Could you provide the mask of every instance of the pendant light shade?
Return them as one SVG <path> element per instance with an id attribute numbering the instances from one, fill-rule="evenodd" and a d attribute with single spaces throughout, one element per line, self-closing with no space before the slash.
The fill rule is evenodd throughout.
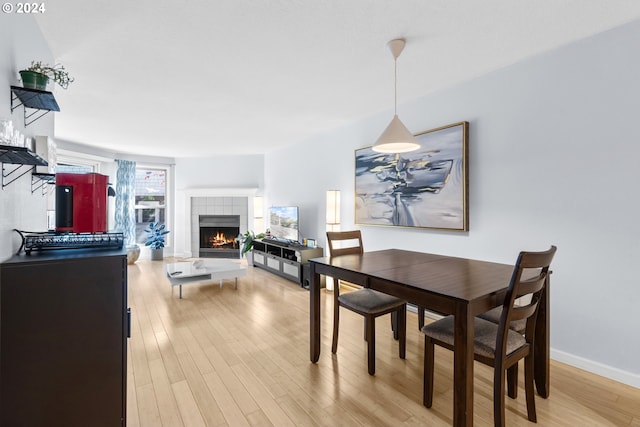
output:
<path id="1" fill-rule="evenodd" d="M 382 134 L 378 139 L 372 149 L 377 152 L 386 153 L 400 153 L 413 151 L 419 149 L 420 145 L 412 134 L 400 120 L 396 114 Z"/>
<path id="2" fill-rule="evenodd" d="M 398 117 L 397 112 L 397 59 L 404 48 L 405 44 L 405 39 L 396 39 L 391 41 L 387 44 L 394 58 L 394 116 L 392 120 L 373 146 L 372 149 L 377 152 L 386 153 L 400 153 L 413 151 L 419 149 L 420 145 L 417 140 L 401 121 Z"/>

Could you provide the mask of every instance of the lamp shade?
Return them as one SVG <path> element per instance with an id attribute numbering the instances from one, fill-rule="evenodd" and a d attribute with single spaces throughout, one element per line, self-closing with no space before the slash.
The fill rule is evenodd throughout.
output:
<path id="1" fill-rule="evenodd" d="M 263 197 L 261 196 L 255 196 L 253 199 L 253 214 L 254 218 L 262 218 L 264 217 L 263 204 Z"/>
<path id="2" fill-rule="evenodd" d="M 396 114 L 382 134 L 378 139 L 372 148 L 374 151 L 384 153 L 398 153 L 414 151 L 420 148 L 420 144 L 412 134 L 400 120 Z"/>
<path id="3" fill-rule="evenodd" d="M 328 190 L 326 193 L 326 224 L 338 224 L 341 222 L 340 215 L 340 190 Z"/>

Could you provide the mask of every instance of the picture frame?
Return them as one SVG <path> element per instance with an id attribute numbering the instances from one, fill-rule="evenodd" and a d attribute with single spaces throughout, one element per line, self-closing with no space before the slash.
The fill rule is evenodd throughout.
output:
<path id="1" fill-rule="evenodd" d="M 370 146 L 355 150 L 355 224 L 404 227 L 460 231 L 468 231 L 468 122 L 464 121 L 425 131 L 415 135 L 422 148 L 412 152 L 394 154 L 374 152 Z"/>

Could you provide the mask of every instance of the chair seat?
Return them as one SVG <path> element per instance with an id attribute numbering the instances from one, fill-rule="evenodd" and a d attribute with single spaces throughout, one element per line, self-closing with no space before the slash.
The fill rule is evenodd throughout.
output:
<path id="1" fill-rule="evenodd" d="M 482 319 L 476 317 L 474 320 L 474 352 L 479 355 L 491 358 L 495 357 L 496 337 L 498 333 L 498 324 Z M 455 320 L 453 316 L 448 316 L 423 327 L 422 332 L 426 335 L 436 340 L 454 346 L 454 322 Z M 525 345 L 526 341 L 522 334 L 509 329 L 508 334 L 506 356 Z"/>
<path id="2" fill-rule="evenodd" d="M 478 315 L 479 318 L 487 320 L 497 324 L 499 323 L 502 312 L 502 307 L 497 307 L 489 311 Z M 510 325 L 510 329 L 520 332 L 524 331 L 526 327 L 526 319 L 521 319 L 512 321 Z"/>
<path id="3" fill-rule="evenodd" d="M 339 295 L 338 299 L 341 305 L 363 313 L 372 314 L 385 311 L 389 311 L 402 306 L 406 303 L 405 301 L 390 295 L 367 288 L 357 290 Z"/>

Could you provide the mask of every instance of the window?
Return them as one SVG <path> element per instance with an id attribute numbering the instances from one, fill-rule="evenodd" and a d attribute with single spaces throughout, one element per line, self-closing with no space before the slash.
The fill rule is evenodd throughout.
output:
<path id="1" fill-rule="evenodd" d="M 57 153 L 56 172 L 65 173 L 101 173 L 101 162 L 111 162 L 111 160 L 109 159 L 82 153 L 78 153 L 60 149 L 58 149 Z"/>
<path id="2" fill-rule="evenodd" d="M 56 166 L 56 173 L 76 173 L 74 174 L 90 173 L 94 172 L 94 168 L 90 166 L 83 165 L 79 165 L 65 164 L 58 163 Z"/>
<path id="3" fill-rule="evenodd" d="M 136 224 L 136 243 L 144 245 L 146 238 L 146 234 L 144 230 L 150 222 L 154 222 L 167 223 L 167 181 L 168 173 L 167 169 L 139 166 L 136 170 L 135 206 Z"/>

